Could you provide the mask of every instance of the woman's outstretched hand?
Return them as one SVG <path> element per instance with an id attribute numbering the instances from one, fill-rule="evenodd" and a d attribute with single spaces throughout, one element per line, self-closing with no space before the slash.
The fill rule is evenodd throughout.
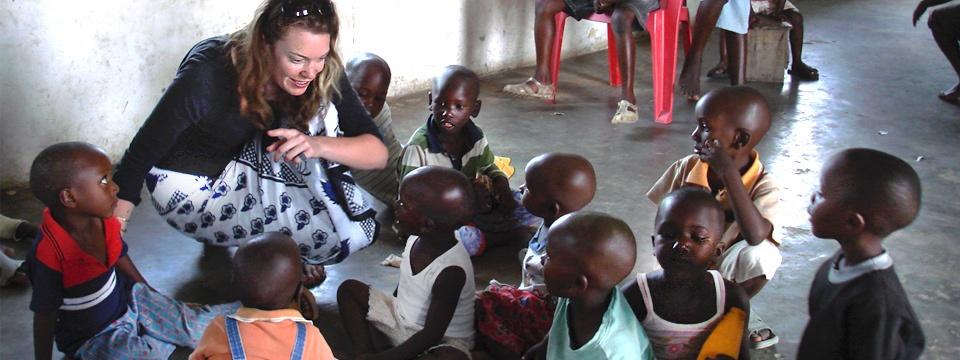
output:
<path id="1" fill-rule="evenodd" d="M 305 134 L 299 130 L 293 129 L 280 128 L 267 131 L 266 135 L 280 139 L 266 148 L 268 152 L 274 153 L 274 160 L 278 160 L 282 159 L 298 164 L 308 158 L 319 158 L 321 154 L 321 149 L 324 144 L 322 137 L 313 137 Z"/>

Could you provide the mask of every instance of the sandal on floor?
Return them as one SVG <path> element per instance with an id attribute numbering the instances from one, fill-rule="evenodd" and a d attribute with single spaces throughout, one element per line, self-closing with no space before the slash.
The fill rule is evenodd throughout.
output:
<path id="1" fill-rule="evenodd" d="M 552 86 L 547 86 L 543 85 L 534 78 L 531 77 L 523 82 L 516 84 L 512 84 L 506 85 L 503 89 L 504 92 L 522 96 L 525 96 L 543 99 L 554 99 L 554 90 Z M 537 90 L 533 90 L 535 86 Z"/>
<path id="2" fill-rule="evenodd" d="M 819 74 L 818 70 L 809 66 L 805 65 L 803 66 L 805 67 L 797 69 L 793 68 L 788 70 L 788 74 L 801 80 L 812 81 L 819 81 Z"/>
<path id="3" fill-rule="evenodd" d="M 709 78 L 727 78 L 728 76 L 726 69 L 726 66 L 720 66 L 718 65 L 712 69 L 707 72 L 706 76 Z"/>
<path id="4" fill-rule="evenodd" d="M 637 122 L 639 118 L 636 105 L 632 104 L 626 100 L 620 100 L 617 105 L 618 105 L 618 110 L 614 115 L 611 121 L 612 124 L 626 124 L 633 123 Z"/>
<path id="5" fill-rule="evenodd" d="M 748 326 L 749 331 L 748 338 L 751 348 L 757 350 L 766 348 L 775 345 L 779 342 L 779 338 L 769 325 L 763 321 L 763 319 L 751 308 Z M 753 341 L 753 337 L 755 336 L 762 338 L 761 333 L 765 330 L 769 331 L 770 337 L 760 341 L 756 342 Z"/>
<path id="6" fill-rule="evenodd" d="M 777 344 L 779 341 L 779 337 L 774 333 L 772 329 L 768 328 L 762 328 L 753 330 L 749 333 L 750 343 L 752 349 L 758 350 L 770 347 Z M 763 341 L 755 342 L 751 339 L 755 336 L 762 337 L 760 333 L 764 330 L 768 330 L 771 336 Z"/>

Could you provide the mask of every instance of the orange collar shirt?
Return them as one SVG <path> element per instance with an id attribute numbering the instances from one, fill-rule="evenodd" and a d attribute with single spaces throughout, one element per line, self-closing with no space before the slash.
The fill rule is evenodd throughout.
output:
<path id="1" fill-rule="evenodd" d="M 302 359 L 307 360 L 326 360 L 335 359 L 329 346 L 320 332 L 309 320 L 304 319 L 299 311 L 291 309 L 283 309 L 270 311 L 241 307 L 231 318 L 236 319 L 247 359 L 288 359 L 293 350 L 297 336 L 297 323 L 306 323 L 306 339 Z M 206 329 L 197 347 L 190 356 L 189 360 L 206 359 L 232 359 L 224 316 L 217 316 Z"/>

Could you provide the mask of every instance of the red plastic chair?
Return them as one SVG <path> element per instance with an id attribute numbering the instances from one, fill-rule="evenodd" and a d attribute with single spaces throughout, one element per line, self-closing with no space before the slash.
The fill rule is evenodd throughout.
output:
<path id="1" fill-rule="evenodd" d="M 671 124 L 675 80 L 676 76 L 677 44 L 682 24 L 684 50 L 688 51 L 692 41 L 692 33 L 689 27 L 689 12 L 685 5 L 685 0 L 660 0 L 660 9 L 650 12 L 645 28 L 651 36 L 651 49 L 654 96 L 654 118 L 657 123 Z M 550 60 L 551 78 L 554 88 L 554 98 L 547 102 L 555 103 L 558 84 L 560 58 L 565 22 L 568 15 L 563 11 L 555 15 L 555 28 L 554 41 Z M 620 86 L 620 73 L 616 48 L 610 15 L 594 14 L 584 19 L 607 24 L 609 77 L 611 86 Z"/>

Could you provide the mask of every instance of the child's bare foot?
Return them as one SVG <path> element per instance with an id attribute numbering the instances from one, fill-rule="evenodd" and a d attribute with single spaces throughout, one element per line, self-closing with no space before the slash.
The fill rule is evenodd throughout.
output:
<path id="1" fill-rule="evenodd" d="M 721 60 L 715 67 L 708 71 L 707 75 L 705 75 L 709 78 L 724 78 L 728 77 L 727 70 L 727 64 Z"/>
<path id="2" fill-rule="evenodd" d="M 326 276 L 324 267 L 323 265 L 303 264 L 303 285 L 308 288 L 311 288 L 320 285 L 325 280 Z"/>
<path id="3" fill-rule="evenodd" d="M 956 105 L 960 105 L 960 83 L 959 83 L 951 88 L 941 92 L 938 96 L 942 101 Z"/>
<path id="4" fill-rule="evenodd" d="M 700 97 L 700 62 L 693 59 L 697 56 L 690 54 L 691 57 L 685 60 L 678 82 L 681 94 L 689 101 L 697 101 Z"/>
<path id="5" fill-rule="evenodd" d="M 802 62 L 797 63 L 787 72 L 792 76 L 801 80 L 813 81 L 817 81 L 819 78 L 819 74 L 818 70 Z"/>

